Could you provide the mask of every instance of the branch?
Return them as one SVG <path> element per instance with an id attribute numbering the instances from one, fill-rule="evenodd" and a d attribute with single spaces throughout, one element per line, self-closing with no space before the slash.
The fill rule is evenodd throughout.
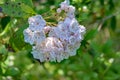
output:
<path id="1" fill-rule="evenodd" d="M 120 11 L 117 12 L 112 14 L 103 18 L 98 26 L 98 31 L 100 31 L 105 21 L 106 21 L 114 16 L 118 16 L 116 15 L 120 14 Z"/>

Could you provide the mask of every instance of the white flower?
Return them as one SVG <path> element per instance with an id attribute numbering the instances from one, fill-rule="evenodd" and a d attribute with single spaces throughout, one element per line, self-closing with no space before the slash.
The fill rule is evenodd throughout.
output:
<path id="1" fill-rule="evenodd" d="M 33 16 L 28 19 L 29 27 L 30 29 L 34 31 L 38 30 L 42 30 L 45 26 L 46 25 L 46 21 L 43 19 L 41 15 L 35 15 L 37 16 Z"/>
<path id="2" fill-rule="evenodd" d="M 86 29 L 83 25 L 79 25 L 79 28 L 81 29 L 79 29 L 82 35 L 84 35 L 86 31 Z"/>
<path id="3" fill-rule="evenodd" d="M 33 32 L 28 28 L 24 30 L 23 35 L 24 33 L 24 38 L 25 42 L 32 44 L 30 45 L 34 44 L 34 37 L 33 39 L 34 35 L 34 32 Z"/>
<path id="4" fill-rule="evenodd" d="M 68 7 L 70 2 L 68 1 L 70 0 L 66 0 L 60 4 L 61 8 L 61 10 L 65 10 L 66 11 Z"/>
<path id="5" fill-rule="evenodd" d="M 73 32 L 77 32 L 75 31 L 79 30 L 79 26 L 78 28 L 79 25 L 76 19 L 74 18 L 73 18 L 69 26 L 70 31 Z"/>
<path id="6" fill-rule="evenodd" d="M 67 17 L 64 19 L 64 24 L 66 24 L 66 26 L 69 26 L 72 21 L 71 18 Z"/>
<path id="7" fill-rule="evenodd" d="M 70 13 L 74 13 L 75 11 L 75 7 L 71 5 L 67 8 L 69 8 L 68 11 Z"/>
<path id="8" fill-rule="evenodd" d="M 46 37 L 44 32 L 42 31 L 33 31 L 35 32 L 31 31 L 28 27 L 27 29 L 25 29 L 23 33 L 24 33 L 24 38 L 25 42 L 27 42 L 31 44 L 32 45 L 36 43 L 41 43 L 43 40 L 44 42 L 44 40 Z"/>
<path id="9" fill-rule="evenodd" d="M 52 37 L 49 37 L 45 39 L 46 40 L 41 43 L 42 44 L 38 44 L 33 48 L 33 52 L 32 53 L 34 56 L 34 58 L 39 59 L 41 59 L 39 60 L 43 62 L 44 61 L 58 61 L 59 62 L 65 58 L 62 57 L 63 53 L 64 49 L 63 51 L 63 46 L 61 42 L 59 42 L 61 41 L 56 38 Z"/>
<path id="10" fill-rule="evenodd" d="M 69 40 L 69 44 L 70 44 L 74 45 L 76 42 L 76 37 L 72 36 L 70 36 Z"/>
<path id="11" fill-rule="evenodd" d="M 76 55 L 76 51 L 80 46 L 82 40 L 86 30 L 84 26 L 80 25 L 79 24 L 77 20 L 76 20 L 74 15 L 75 9 L 75 7 L 70 5 L 69 4 L 69 0 L 66 0 L 60 4 L 62 6 L 56 10 L 58 11 L 56 12 L 60 13 L 62 9 L 63 10 L 65 11 L 67 15 L 63 21 L 57 22 L 59 23 L 55 26 L 46 26 L 46 22 L 42 17 L 41 15 L 37 15 L 29 18 L 28 20 L 29 24 L 29 26 L 28 28 L 24 30 L 23 35 L 24 33 L 24 38 L 25 42 L 30 43 L 32 46 L 33 47 L 32 50 L 33 57 L 36 59 L 38 59 L 42 62 L 46 61 L 50 61 L 59 62 L 72 56 Z"/>
<path id="12" fill-rule="evenodd" d="M 56 29 L 56 27 L 52 27 L 52 28 L 49 33 L 48 36 L 51 37 L 57 37 L 58 39 L 57 34 L 59 33 Z"/>
<path id="13" fill-rule="evenodd" d="M 67 31 L 68 29 L 66 25 L 65 26 L 64 22 L 62 22 L 58 24 L 58 26 L 53 28 L 49 33 L 50 38 L 51 37 L 53 37 L 60 38 L 58 39 L 65 41 L 63 40 L 68 40 L 69 35 L 68 37 L 69 33 L 68 35 L 69 32 Z"/>
<path id="14" fill-rule="evenodd" d="M 34 31 L 34 38 L 33 36 L 35 44 L 37 43 L 38 44 L 45 40 L 46 36 L 44 32 L 45 31 Z"/>

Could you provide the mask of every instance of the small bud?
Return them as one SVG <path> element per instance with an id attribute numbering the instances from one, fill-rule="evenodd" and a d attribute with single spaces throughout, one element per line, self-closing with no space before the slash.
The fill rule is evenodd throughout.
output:
<path id="1" fill-rule="evenodd" d="M 61 13 L 61 9 L 59 7 L 57 10 L 57 13 Z"/>

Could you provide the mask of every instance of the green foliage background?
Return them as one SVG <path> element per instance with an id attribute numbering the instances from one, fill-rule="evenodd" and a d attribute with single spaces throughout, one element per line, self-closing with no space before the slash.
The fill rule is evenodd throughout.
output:
<path id="1" fill-rule="evenodd" d="M 41 63 L 34 59 L 30 52 L 31 52 L 31 46 L 28 44 L 24 42 L 23 35 L 23 30 L 28 27 L 28 23 L 27 21 L 28 17 L 32 16 L 36 14 L 41 14 L 44 18 L 49 17 L 49 19 L 45 19 L 49 22 L 57 22 L 55 19 L 54 15 L 56 14 L 55 11 L 59 6 L 60 2 L 64 1 L 62 0 L 9 0 L 0 0 L 0 8 L 2 8 L 2 13 L 0 10 L 0 14 L 5 14 L 1 16 L 0 17 L 0 80 L 120 80 L 120 25 L 120 0 L 70 0 L 71 4 L 75 6 L 76 8 L 76 18 L 78 19 L 79 23 L 85 26 L 87 30 L 86 32 L 85 39 L 82 41 L 81 46 L 77 51 L 77 55 L 75 56 L 70 57 L 70 58 L 59 63 L 49 62 Z"/>

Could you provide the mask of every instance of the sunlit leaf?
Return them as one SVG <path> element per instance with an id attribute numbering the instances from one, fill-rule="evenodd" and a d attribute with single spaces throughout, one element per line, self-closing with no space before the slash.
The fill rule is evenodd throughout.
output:
<path id="1" fill-rule="evenodd" d="M 8 54 L 8 50 L 6 49 L 5 45 L 0 45 L 0 61 L 4 61 L 6 59 Z"/>
<path id="2" fill-rule="evenodd" d="M 14 17 L 22 17 L 29 16 L 31 13 L 31 15 L 35 13 L 32 9 L 32 4 L 31 0 L 24 0 L 20 1 L 17 0 L 13 1 L 7 1 L 3 4 L 1 6 L 3 10 L 3 12 L 9 16 Z M 24 9 L 23 10 L 23 8 L 24 8 Z M 28 13 L 29 13 L 29 14 L 28 15 Z"/>

